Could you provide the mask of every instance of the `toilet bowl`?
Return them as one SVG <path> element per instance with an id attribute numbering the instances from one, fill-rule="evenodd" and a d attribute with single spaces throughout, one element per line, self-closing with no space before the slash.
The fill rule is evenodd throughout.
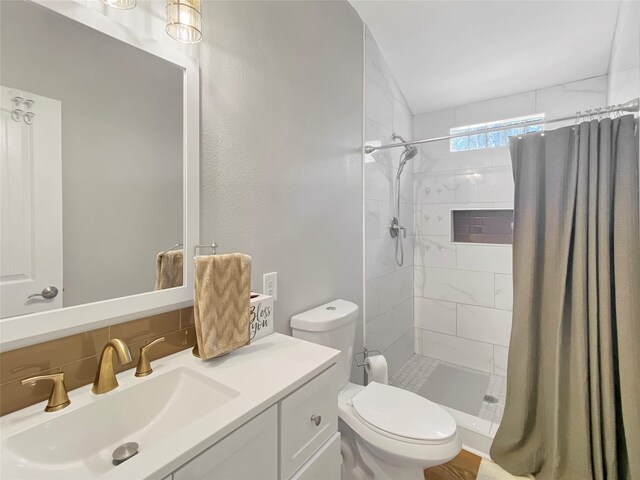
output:
<path id="1" fill-rule="evenodd" d="M 461 449 L 461 443 L 457 433 L 457 427 L 452 417 L 438 405 L 415 394 L 392 386 L 371 383 L 365 387 L 350 383 L 340 392 L 338 401 L 340 422 L 354 432 L 353 437 L 364 462 L 374 474 L 372 478 L 399 479 L 424 479 L 424 468 L 444 463 L 457 455 Z"/>
<path id="2" fill-rule="evenodd" d="M 364 387 L 348 382 L 353 352 L 353 345 L 358 308 L 355 304 L 342 300 L 336 300 L 291 317 L 292 336 L 340 350 L 342 354 L 338 362 L 341 389 L 338 399 L 339 427 L 342 437 L 342 480 L 357 480 L 374 479 L 378 480 L 423 479 L 425 468 L 441 464 L 455 457 L 461 451 L 461 444 L 454 419 L 440 406 L 416 394 L 388 385 L 373 382 Z"/>

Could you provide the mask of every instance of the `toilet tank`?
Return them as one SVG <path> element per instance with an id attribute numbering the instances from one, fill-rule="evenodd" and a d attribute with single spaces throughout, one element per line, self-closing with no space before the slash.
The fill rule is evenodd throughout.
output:
<path id="1" fill-rule="evenodd" d="M 353 303 L 339 299 L 291 317 L 291 326 L 293 336 L 307 341 L 336 349 L 341 351 L 338 363 L 339 384 L 341 390 L 349 380 L 355 335 L 356 320 L 358 315 L 358 306 Z"/>

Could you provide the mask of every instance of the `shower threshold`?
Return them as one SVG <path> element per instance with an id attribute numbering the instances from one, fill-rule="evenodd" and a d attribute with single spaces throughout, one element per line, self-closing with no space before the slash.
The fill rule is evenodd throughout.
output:
<path id="1" fill-rule="evenodd" d="M 390 379 L 389 384 L 413 392 L 439 404 L 453 416 L 459 428 L 459 432 L 465 449 L 474 451 L 488 457 L 490 447 L 503 415 L 506 395 L 506 377 L 475 370 L 421 355 L 414 354 Z"/>

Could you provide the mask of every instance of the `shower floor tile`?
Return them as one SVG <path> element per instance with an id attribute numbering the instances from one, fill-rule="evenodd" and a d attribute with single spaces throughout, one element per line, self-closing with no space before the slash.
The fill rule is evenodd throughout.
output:
<path id="1" fill-rule="evenodd" d="M 428 379 L 417 393 L 422 396 L 434 402 L 447 406 L 474 416 L 478 416 L 484 403 L 483 398 L 488 388 L 490 379 L 488 373 L 466 371 L 449 365 L 439 364 L 430 375 Z"/>
<path id="2" fill-rule="evenodd" d="M 506 378 L 495 374 L 488 374 L 472 369 L 420 355 L 414 354 L 391 378 L 389 382 L 391 385 L 417 393 L 421 390 L 430 376 L 438 365 L 443 365 L 474 373 L 482 373 L 490 376 L 488 387 L 485 393 L 494 397 L 499 401 L 496 403 L 489 403 L 483 400 L 478 417 L 484 420 L 495 423 L 500 423 L 504 409 L 506 397 Z"/>

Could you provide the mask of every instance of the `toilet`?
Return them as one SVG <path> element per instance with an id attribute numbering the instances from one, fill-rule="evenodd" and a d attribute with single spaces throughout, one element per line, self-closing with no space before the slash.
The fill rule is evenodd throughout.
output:
<path id="1" fill-rule="evenodd" d="M 461 450 L 461 444 L 454 419 L 440 406 L 416 394 L 389 385 L 373 382 L 363 386 L 349 382 L 358 307 L 353 303 L 343 300 L 336 300 L 291 317 L 291 326 L 294 337 L 333 348 L 341 351 L 338 368 L 340 391 L 338 399 L 339 427 L 342 439 L 341 449 L 342 461 L 341 480 L 356 480 L 373 479 L 377 480 L 424 479 L 424 468 L 444 463 L 456 456 Z"/>

